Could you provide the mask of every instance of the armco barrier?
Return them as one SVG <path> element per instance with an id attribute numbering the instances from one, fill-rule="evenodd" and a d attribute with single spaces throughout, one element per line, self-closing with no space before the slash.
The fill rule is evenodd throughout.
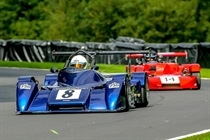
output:
<path id="1" fill-rule="evenodd" d="M 12 61 L 45 62 L 64 62 L 68 56 L 62 57 L 64 56 L 55 56 L 57 57 L 52 56 L 52 51 L 75 51 L 81 49 L 92 51 L 103 51 L 107 50 L 111 51 L 131 50 L 136 50 L 138 53 L 138 50 L 143 50 L 149 47 L 157 48 L 159 52 L 173 52 L 175 51 L 180 52 L 184 51 L 188 53 L 187 57 L 182 57 L 178 58 L 178 63 L 199 63 L 202 67 L 209 68 L 210 64 L 208 60 L 210 60 L 210 43 L 206 42 L 198 43 L 178 43 L 174 44 L 164 43 L 146 43 L 140 39 L 128 37 L 119 37 L 116 39 L 110 39 L 110 43 L 96 42 L 78 42 L 56 41 L 51 41 L 29 40 L 24 39 L 20 40 L 0 40 L 0 60 L 7 61 Z M 114 63 L 119 64 L 127 64 L 127 60 L 124 59 L 124 55 L 108 55 L 106 56 L 97 56 L 97 63 L 101 63 L 112 64 Z"/>
<path id="2" fill-rule="evenodd" d="M 4 58 L 4 48 L 6 45 L 6 41 L 5 40 L 1 40 L 0 38 L 0 60 L 3 60 Z"/>
<path id="3" fill-rule="evenodd" d="M 200 67 L 206 68 L 210 68 L 210 42 L 201 42 L 203 43 L 199 43 L 198 52 L 198 57 L 197 62 L 202 66 Z"/>

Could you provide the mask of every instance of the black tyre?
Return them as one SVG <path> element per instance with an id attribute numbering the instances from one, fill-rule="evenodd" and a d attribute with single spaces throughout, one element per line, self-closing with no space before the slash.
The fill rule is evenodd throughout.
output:
<path id="1" fill-rule="evenodd" d="M 32 82 L 36 83 L 36 81 L 34 77 L 31 77 L 30 82 Z"/>
<path id="2" fill-rule="evenodd" d="M 141 87 L 141 103 L 136 103 L 135 106 L 138 107 L 147 107 L 149 103 L 149 99 L 150 93 L 148 83 L 148 79 L 146 78 L 145 82 L 145 86 L 143 87 Z"/>
<path id="3" fill-rule="evenodd" d="M 149 102 L 148 101 L 148 96 L 147 91 L 145 87 L 142 87 L 141 90 L 142 94 L 140 95 L 142 96 L 141 98 L 142 100 L 142 104 L 141 102 L 140 107 L 146 107 L 147 106 Z"/>
<path id="4" fill-rule="evenodd" d="M 200 72 L 196 73 L 192 73 L 193 76 L 196 76 L 197 80 L 197 88 L 194 90 L 199 90 L 201 87 L 201 79 Z"/>
<path id="5" fill-rule="evenodd" d="M 130 87 L 131 89 L 130 84 L 128 77 L 126 77 L 125 82 L 125 97 L 126 103 L 125 101 L 126 106 L 125 104 L 126 108 L 125 107 L 124 111 L 126 111 L 126 112 L 130 110 L 129 96 L 130 90 L 131 90 Z"/>
<path id="6" fill-rule="evenodd" d="M 30 82 L 33 82 L 37 84 L 38 85 L 39 84 L 38 80 L 37 80 L 33 77 L 31 77 Z"/>

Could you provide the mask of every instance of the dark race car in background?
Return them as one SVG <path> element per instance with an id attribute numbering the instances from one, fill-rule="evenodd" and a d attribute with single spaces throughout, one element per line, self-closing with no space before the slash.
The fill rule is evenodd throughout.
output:
<path id="1" fill-rule="evenodd" d="M 134 54 L 136 51 L 126 51 L 116 52 L 112 51 L 96 52 L 87 52 L 83 50 L 80 50 L 75 52 L 54 52 L 54 55 L 70 55 L 65 64 L 63 69 L 59 70 L 55 67 L 51 68 L 51 73 L 46 75 L 44 78 L 44 85 L 39 86 L 37 80 L 32 76 L 20 76 L 18 79 L 16 93 L 16 111 L 22 114 L 27 113 L 51 113 L 74 112 L 114 112 L 129 111 L 130 108 L 139 107 L 146 107 L 148 104 L 149 90 L 146 72 L 139 72 L 133 73 L 131 77 L 129 73 L 103 74 L 98 71 L 99 68 L 96 64 L 95 59 L 95 55 L 112 54 Z M 77 55 L 82 54 L 90 57 L 92 61 L 90 65 L 90 69 L 83 69 L 70 66 L 70 62 L 73 56 Z M 148 53 L 147 51 L 143 51 L 139 53 Z"/>
<path id="2" fill-rule="evenodd" d="M 179 65 L 176 61 L 177 57 L 186 57 L 186 52 L 164 52 L 162 53 L 156 53 L 156 58 L 155 60 L 145 61 L 146 57 L 146 55 L 142 54 L 126 54 L 127 58 L 135 58 L 137 61 L 136 65 L 126 66 L 126 70 L 127 72 L 130 66 L 130 69 L 131 73 L 140 72 L 146 72 L 148 75 L 149 89 L 152 90 L 161 90 L 182 89 L 193 89 L 198 90 L 201 88 L 200 65 L 196 63 L 190 64 L 181 64 Z M 170 57 L 174 58 L 173 60 L 163 61 L 162 59 L 165 57 Z M 150 54 L 151 58 L 153 54 Z"/>

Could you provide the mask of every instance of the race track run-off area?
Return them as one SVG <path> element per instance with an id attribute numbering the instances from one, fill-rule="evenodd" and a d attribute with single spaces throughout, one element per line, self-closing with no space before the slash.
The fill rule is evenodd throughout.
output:
<path id="1" fill-rule="evenodd" d="M 38 80 L 40 85 L 44 83 L 44 75 L 50 72 L 49 71 L 43 70 L 17 69 L 5 68 L 0 68 L 0 140 L 59 140 L 106 140 L 119 140 L 117 139 L 126 140 L 160 140 L 177 138 L 181 136 L 187 135 L 210 129 L 210 80 L 206 79 L 202 79 L 201 90 L 188 90 L 166 91 L 151 91 L 149 107 L 133 109 L 128 112 L 120 113 L 84 113 L 52 114 L 43 114 L 21 115 L 14 112 L 16 108 L 16 84 L 18 76 L 31 75 L 33 76 Z"/>

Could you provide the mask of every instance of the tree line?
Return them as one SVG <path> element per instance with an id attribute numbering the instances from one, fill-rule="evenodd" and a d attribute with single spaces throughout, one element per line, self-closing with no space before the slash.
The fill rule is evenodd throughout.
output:
<path id="1" fill-rule="evenodd" d="M 9 39 L 23 39 L 46 40 L 58 40 L 84 42 L 109 42 L 110 38 L 116 38 L 119 36 L 125 36 L 139 38 L 151 43 L 175 43 L 186 42 L 190 43 L 195 42 L 210 42 L 210 1 L 204 0 L 1 0 L 0 3 L 0 39 L 8 40 Z"/>

